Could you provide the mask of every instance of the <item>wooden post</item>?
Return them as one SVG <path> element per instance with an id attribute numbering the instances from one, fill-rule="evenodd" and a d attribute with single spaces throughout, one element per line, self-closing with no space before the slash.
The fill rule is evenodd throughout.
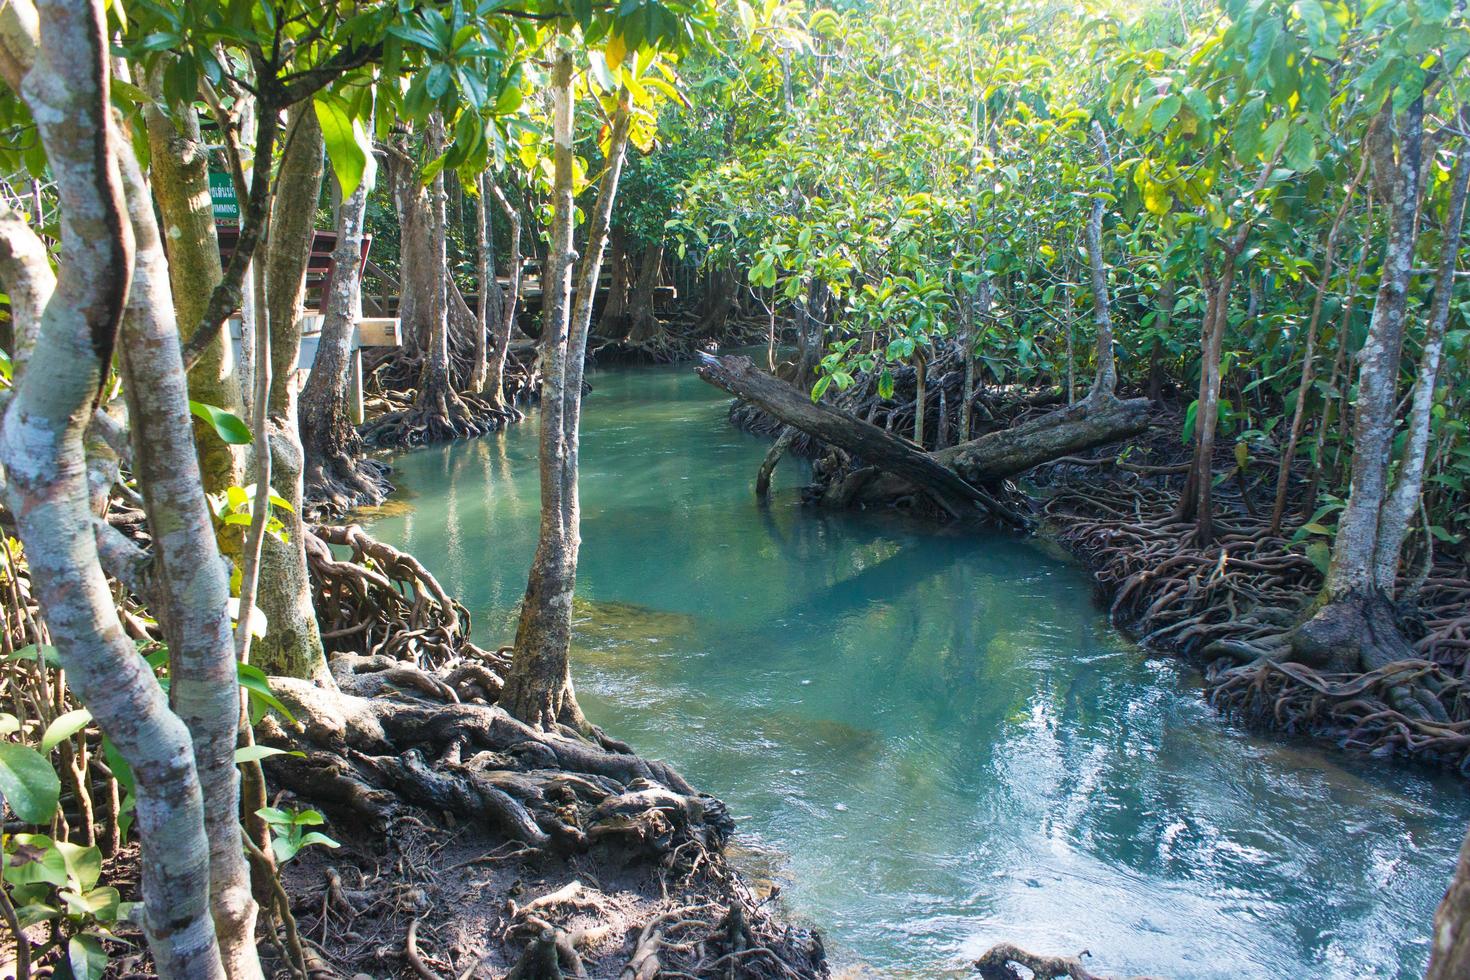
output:
<path id="1" fill-rule="evenodd" d="M 349 401 L 348 409 L 353 425 L 360 425 L 364 423 L 365 415 L 363 392 L 362 359 L 362 351 L 360 347 L 354 347 L 351 352 L 349 372 L 348 397 Z"/>

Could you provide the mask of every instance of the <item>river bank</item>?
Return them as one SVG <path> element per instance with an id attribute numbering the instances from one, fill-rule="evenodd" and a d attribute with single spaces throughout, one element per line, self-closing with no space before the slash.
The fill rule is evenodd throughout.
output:
<path id="1" fill-rule="evenodd" d="M 1261 735 L 1214 712 L 1192 667 L 1177 659 L 1151 657 L 1117 635 L 1093 600 L 1093 583 L 1061 552 L 1011 535 L 965 535 L 896 513 L 830 514 L 798 506 L 810 467 L 791 459 L 778 469 L 769 506 L 757 506 L 748 488 L 767 443 L 729 429 L 726 398 L 678 366 L 594 373 L 583 441 L 584 541 L 573 674 L 590 717 L 727 801 L 736 820 L 741 866 L 778 882 L 789 914 L 820 927 L 837 968 L 864 963 L 880 977 L 928 977 L 959 970 L 1001 939 L 1053 953 L 1092 949 L 1094 971 L 1204 977 L 1256 974 L 1414 976 L 1422 972 L 1429 922 L 1470 810 L 1462 785 L 1438 774 L 1322 752 L 1305 740 Z M 525 425 L 488 439 L 414 452 L 395 459 L 401 495 L 371 522 L 373 532 L 422 556 L 473 615 L 477 637 L 508 636 L 535 538 L 535 429 Z"/>

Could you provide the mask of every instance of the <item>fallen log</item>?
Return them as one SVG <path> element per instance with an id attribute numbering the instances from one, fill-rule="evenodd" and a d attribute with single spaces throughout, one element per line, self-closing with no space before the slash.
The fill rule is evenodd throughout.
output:
<path id="1" fill-rule="evenodd" d="M 1088 399 L 1009 428 L 993 432 L 934 454 L 935 458 L 973 484 L 982 485 L 1010 478 L 1034 467 L 1073 453 L 1083 451 L 1143 432 L 1147 429 L 1151 403 L 1145 398 L 1124 400 L 1105 398 L 1094 402 Z"/>
<path id="2" fill-rule="evenodd" d="M 716 357 L 702 352 L 696 373 L 706 381 L 740 398 L 755 404 L 788 425 L 800 429 L 924 490 L 955 518 L 974 514 L 978 504 L 983 507 L 986 497 L 944 464 L 918 447 L 878 427 L 815 401 L 798 389 L 758 369 L 747 356 Z"/>
<path id="3" fill-rule="evenodd" d="M 823 500 L 830 505 L 888 502 L 919 490 L 936 499 L 950 513 L 958 516 L 978 504 L 995 512 L 995 500 L 982 489 L 1049 461 L 1144 432 L 1151 406 L 1147 399 L 1090 398 L 1076 404 L 931 454 L 877 426 L 812 400 L 797 388 L 757 369 L 746 357 L 701 355 L 702 362 L 695 370 L 702 379 L 759 408 L 784 423 L 852 455 L 865 464 L 828 487 Z"/>

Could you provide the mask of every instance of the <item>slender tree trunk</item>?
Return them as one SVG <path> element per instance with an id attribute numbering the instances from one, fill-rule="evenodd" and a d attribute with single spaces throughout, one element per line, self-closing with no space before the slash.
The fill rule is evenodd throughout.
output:
<path id="1" fill-rule="evenodd" d="M 110 530 L 92 520 L 83 439 L 92 405 L 102 387 L 123 313 L 133 265 L 133 244 L 117 162 L 119 139 L 109 120 L 106 34 L 102 4 L 44 0 L 33 10 L 25 0 L 12 0 L 6 42 L 7 78 L 16 63 L 26 60 L 19 92 L 32 110 L 57 185 L 61 216 L 61 273 L 44 309 L 37 343 L 0 426 L 0 461 L 4 465 L 7 495 L 52 640 L 72 688 L 134 771 L 143 851 L 140 867 L 147 936 L 159 975 L 168 978 L 224 978 L 209 904 L 210 860 L 202 795 L 189 730 L 169 709 L 163 692 L 121 626 L 99 555 L 98 538 Z M 181 450 L 192 458 L 191 438 Z"/>
<path id="2" fill-rule="evenodd" d="M 959 423 L 957 441 L 961 443 L 970 440 L 976 389 L 976 353 L 981 325 L 990 314 L 991 290 L 988 276 L 982 275 L 966 317 L 966 334 L 962 341 L 964 362 L 963 400 L 959 414 Z"/>
<path id="3" fill-rule="evenodd" d="M 305 276 L 323 173 L 323 137 L 310 102 L 296 106 L 289 113 L 287 147 L 280 164 L 266 256 L 267 301 L 269 314 L 271 379 L 269 404 L 272 486 L 292 509 L 278 508 L 276 515 L 285 526 L 285 542 L 268 535 L 262 547 L 259 604 L 267 619 L 267 632 L 254 647 L 254 662 L 268 673 L 304 678 L 327 679 L 325 655 L 314 611 L 305 553 L 305 528 L 303 522 L 303 451 L 299 436 L 296 378 L 302 327 L 301 318 Z"/>
<path id="4" fill-rule="evenodd" d="M 422 272 L 431 311 L 427 319 L 428 333 L 415 407 L 433 416 L 448 419 L 454 394 L 451 377 L 449 337 L 449 305 L 447 275 L 447 224 L 445 184 L 442 171 L 435 175 L 429 189 L 427 231 L 429 268 Z M 428 158 L 434 159 L 441 153 L 444 142 L 443 122 L 436 116 L 431 117 L 426 134 Z"/>
<path id="5" fill-rule="evenodd" d="M 915 414 L 913 428 L 913 440 L 922 449 L 924 445 L 926 406 L 927 397 L 926 386 L 926 359 L 922 351 L 916 353 L 914 364 L 916 389 L 915 396 Z"/>
<path id="6" fill-rule="evenodd" d="M 1210 544 L 1214 537 L 1212 493 L 1214 443 L 1218 426 L 1222 347 L 1228 320 L 1230 297 L 1240 257 L 1248 241 L 1255 219 L 1248 216 L 1241 219 L 1234 234 L 1224 245 L 1222 264 L 1217 278 L 1211 284 L 1207 276 L 1207 285 L 1213 285 L 1203 333 L 1201 376 L 1195 423 L 1195 452 L 1188 483 L 1181 499 L 1180 516 L 1195 518 L 1195 542 L 1201 546 Z M 1248 198 L 1252 202 L 1261 194 L 1275 169 L 1285 145 L 1284 141 L 1262 168 Z"/>
<path id="7" fill-rule="evenodd" d="M 509 259 L 508 284 L 502 299 L 500 322 L 496 325 L 487 370 L 487 393 L 494 407 L 502 411 L 510 410 L 511 405 L 504 392 L 504 371 L 518 312 L 521 287 L 523 257 L 521 248 L 522 224 L 520 213 L 509 201 L 501 188 L 487 179 L 486 184 L 506 218 L 509 229 Z"/>
<path id="8" fill-rule="evenodd" d="M 645 246 L 640 255 L 638 272 L 630 298 L 630 326 L 629 340 L 634 343 L 648 343 L 658 338 L 663 332 L 663 326 L 653 311 L 656 291 L 662 280 L 662 270 L 664 247 L 662 241 Z"/>
<path id="9" fill-rule="evenodd" d="M 1470 180 L 1470 139 L 1462 138 L 1451 182 L 1451 190 L 1432 305 L 1414 384 L 1407 434 L 1394 487 L 1380 514 L 1375 558 L 1377 582 L 1390 595 L 1394 595 L 1403 548 L 1413 516 L 1420 505 L 1438 376 L 1442 359 L 1466 208 L 1467 184 Z M 1470 105 L 1460 112 L 1461 122 L 1470 122 Z"/>
<path id="10" fill-rule="evenodd" d="M 477 193 L 475 197 L 477 245 L 477 276 L 478 280 L 477 325 L 472 351 L 472 366 L 470 390 L 478 394 L 486 392 L 488 384 L 487 340 L 492 331 L 497 331 L 503 318 L 504 297 L 495 273 L 491 222 L 487 190 L 491 180 L 485 172 L 478 176 Z"/>
<path id="11" fill-rule="evenodd" d="M 824 281 L 813 278 L 808 284 L 806 296 L 797 317 L 797 334 L 799 353 L 795 383 L 804 390 L 810 391 L 816 379 L 815 370 L 823 355 L 826 329 L 825 324 L 827 302 L 830 292 Z"/>
<path id="12" fill-rule="evenodd" d="M 624 89 L 612 123 L 608 164 L 591 217 L 573 307 L 571 294 L 574 259 L 572 248 L 572 138 L 573 128 L 572 59 L 569 52 L 559 52 L 552 69 L 554 174 L 552 203 L 554 219 L 551 240 L 552 275 L 546 279 L 546 288 L 552 289 L 543 336 L 543 382 L 540 441 L 541 527 L 516 634 L 514 659 L 499 702 L 519 719 L 549 730 L 562 723 L 583 731 L 589 728 L 576 702 L 569 666 L 572 604 L 580 539 L 578 481 L 579 425 L 583 369 L 593 304 L 629 132 L 631 95 Z"/>
<path id="13" fill-rule="evenodd" d="M 1347 191 L 1326 237 L 1322 262 L 1322 268 L 1304 342 L 1302 369 L 1287 440 L 1278 469 L 1277 481 L 1270 526 L 1270 534 L 1279 534 L 1285 510 L 1291 470 L 1303 428 L 1306 404 L 1314 377 L 1317 335 L 1323 306 L 1334 268 L 1338 238 L 1344 220 L 1369 162 L 1369 156 L 1364 154 L 1361 165 Z"/>
<path id="14" fill-rule="evenodd" d="M 598 325 L 599 336 L 613 338 L 626 337 L 628 332 L 627 315 L 628 296 L 631 285 L 628 272 L 629 264 L 625 248 L 624 234 L 620 228 L 611 230 L 608 251 L 608 259 L 610 287 Z"/>
<path id="15" fill-rule="evenodd" d="M 303 477 L 304 495 L 310 500 L 324 500 L 336 511 L 381 502 L 388 489 L 379 465 L 362 460 L 364 448 L 349 413 L 349 387 L 353 365 L 352 342 L 361 310 L 361 260 L 367 202 L 374 186 L 375 168 L 369 166 L 356 189 L 339 203 L 330 294 L 325 299 L 325 314 L 316 356 L 299 400 L 299 427 L 305 466 Z"/>
<path id="16" fill-rule="evenodd" d="M 1175 303 L 1176 285 L 1172 278 L 1164 282 L 1159 291 L 1155 330 L 1156 334 L 1151 349 L 1148 388 L 1148 398 L 1155 403 L 1161 401 L 1163 381 L 1163 354 L 1161 336 L 1168 333 L 1171 322 Z"/>
<path id="17" fill-rule="evenodd" d="M 402 356 L 415 359 L 427 347 L 433 319 L 436 284 L 443 279 L 443 268 L 435 270 L 432 255 L 428 193 L 419 178 L 418 168 L 413 162 L 407 146 L 397 146 L 389 158 L 395 208 L 400 230 L 400 288 L 399 313 L 403 336 Z"/>
<path id="18" fill-rule="evenodd" d="M 1417 227 L 1422 141 L 1422 100 L 1413 101 L 1393 126 L 1384 125 L 1375 138 L 1397 146 L 1397 158 L 1382 144 L 1371 149 L 1378 159 L 1376 179 L 1387 189 L 1390 202 L 1388 239 L 1368 335 L 1361 350 L 1351 466 L 1351 489 L 1346 506 L 1340 514 L 1323 599 L 1315 613 L 1292 633 L 1293 654 L 1302 661 L 1334 670 L 1369 670 L 1413 655 L 1401 631 L 1391 601 L 1396 583 L 1383 576 L 1398 563 L 1385 561 L 1378 529 L 1389 501 L 1388 470 L 1396 426 L 1398 376 L 1406 306 Z M 1415 712 L 1411 693 L 1396 687 L 1389 698 L 1399 710 Z M 1420 708 L 1442 715 L 1443 708 L 1421 702 Z"/>
<path id="19" fill-rule="evenodd" d="M 196 113 L 191 106 L 175 105 L 167 112 L 152 102 L 143 108 L 149 145 L 152 194 L 163 223 L 170 233 L 163 241 L 180 334 L 185 333 L 199 323 L 206 313 L 209 298 L 223 276 L 208 185 L 208 160 Z M 189 373 L 190 398 L 239 414 L 245 412 L 230 332 L 221 329 Z M 245 462 L 239 449 L 220 440 L 209 425 L 197 420 L 195 431 L 206 491 L 216 494 L 242 483 Z M 162 103 L 161 69 L 147 80 L 151 96 Z"/>
<path id="20" fill-rule="evenodd" d="M 209 842 L 211 909 L 226 974 L 234 980 L 250 980 L 263 976 L 255 945 L 256 911 L 240 839 L 238 770 L 234 761 L 241 701 L 228 612 L 229 585 L 226 561 L 219 551 L 196 452 L 169 272 L 146 183 L 131 152 L 120 153 L 120 167 L 136 248 L 136 265 L 122 326 L 120 358 L 132 429 L 133 474 L 141 487 L 154 546 L 152 605 L 162 625 L 170 656 L 170 704 L 189 730 L 205 808 L 205 831 Z"/>
<path id="21" fill-rule="evenodd" d="M 1094 195 L 1087 225 L 1087 235 L 1091 283 L 1094 305 L 1094 317 L 1097 331 L 1096 346 L 1097 367 L 1093 384 L 1087 397 L 1088 401 L 1105 400 L 1115 397 L 1117 377 L 1113 347 L 1113 330 L 1106 268 L 1102 253 L 1102 230 L 1105 202 L 1100 195 Z M 1106 137 L 1099 123 L 1094 120 L 1091 128 L 1096 149 L 1110 184 L 1113 176 L 1113 167 Z"/>
<path id="22" fill-rule="evenodd" d="M 1359 356 L 1360 366 L 1353 438 L 1351 493 L 1339 520 L 1327 590 L 1334 596 L 1378 590 L 1391 595 L 1395 582 L 1377 579 L 1378 526 L 1388 491 L 1388 466 L 1395 426 L 1397 381 L 1408 288 L 1415 243 L 1422 141 L 1422 102 L 1415 100 L 1400 119 L 1399 152 L 1393 173 L 1379 176 L 1392 182 L 1392 205 L 1388 243 L 1367 338 Z"/>

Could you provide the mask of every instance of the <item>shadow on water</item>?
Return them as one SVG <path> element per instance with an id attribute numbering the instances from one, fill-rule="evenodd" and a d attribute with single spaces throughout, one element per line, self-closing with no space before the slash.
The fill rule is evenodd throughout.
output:
<path id="1" fill-rule="evenodd" d="M 740 850 L 755 874 L 777 880 L 792 911 L 823 926 L 838 962 L 863 962 L 882 977 L 942 975 L 1001 938 L 1052 951 L 1094 950 L 1094 970 L 1185 977 L 1422 975 L 1430 919 L 1470 813 L 1470 800 L 1458 782 L 1251 734 L 1218 717 L 1202 700 L 1196 678 L 1177 662 L 1147 657 L 1108 628 L 1084 575 L 1044 545 L 919 528 L 894 515 L 828 515 L 799 507 L 802 464 L 783 463 L 771 503 L 757 506 L 749 487 L 766 446 L 727 427 L 723 397 L 679 367 L 596 374 L 582 441 L 584 518 L 573 676 L 590 717 L 728 801 L 741 822 Z M 508 643 L 534 545 L 537 499 L 534 422 L 483 440 L 406 454 L 394 463 L 407 506 L 368 517 L 376 534 L 419 555 L 471 609 L 481 643 Z"/>

